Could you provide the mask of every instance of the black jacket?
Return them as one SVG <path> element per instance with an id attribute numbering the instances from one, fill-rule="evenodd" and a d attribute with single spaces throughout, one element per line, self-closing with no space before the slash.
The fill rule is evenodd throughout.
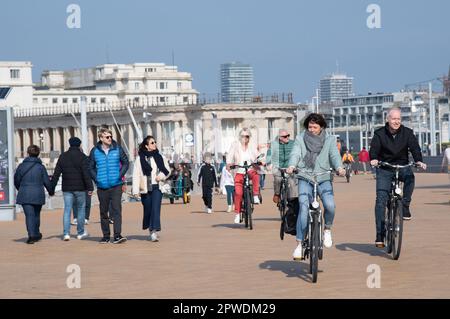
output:
<path id="1" fill-rule="evenodd" d="M 60 175 L 62 174 L 62 192 L 79 191 L 93 191 L 93 184 L 90 176 L 89 167 L 89 158 L 77 147 L 70 147 L 68 151 L 64 152 L 59 158 L 57 162 L 51 182 L 53 190 L 54 190 L 58 182 Z"/>
<path id="2" fill-rule="evenodd" d="M 27 157 L 17 168 L 14 177 L 14 184 L 18 192 L 16 202 L 16 204 L 20 204 L 45 205 L 45 195 L 44 186 L 50 195 L 54 194 L 47 172 L 40 159 L 35 157 Z"/>
<path id="3" fill-rule="evenodd" d="M 215 185 L 217 188 L 218 186 L 215 169 L 211 164 L 203 163 L 199 171 L 198 178 L 197 182 L 200 183 L 201 178 L 202 180 L 202 186 L 207 187 L 212 187 Z"/>
<path id="4" fill-rule="evenodd" d="M 385 127 L 380 128 L 375 131 L 371 142 L 369 154 L 371 160 L 385 161 L 391 164 L 404 165 L 408 164 L 409 161 L 408 156 L 408 152 L 412 152 L 411 153 L 415 162 L 422 161 L 422 153 L 416 137 L 411 129 L 401 125 L 397 133 L 395 139 L 388 129 L 388 123 L 386 123 Z"/>

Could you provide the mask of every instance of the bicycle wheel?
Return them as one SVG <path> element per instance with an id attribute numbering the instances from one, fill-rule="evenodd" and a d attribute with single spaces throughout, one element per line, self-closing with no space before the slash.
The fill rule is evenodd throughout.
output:
<path id="1" fill-rule="evenodd" d="M 245 223 L 245 227 L 248 228 L 248 194 L 247 189 L 244 190 L 243 205 L 243 215 Z"/>
<path id="2" fill-rule="evenodd" d="M 247 197 L 247 209 L 246 213 L 248 220 L 249 229 L 251 230 L 253 229 L 252 218 L 253 209 L 250 195 L 249 193 Z"/>
<path id="3" fill-rule="evenodd" d="M 311 235 L 310 246 L 310 268 L 312 276 L 312 281 L 313 283 L 317 282 L 318 265 L 319 253 L 320 244 L 319 231 L 320 233 L 319 225 L 317 217 L 317 213 L 316 211 L 313 215 L 313 219 Z"/>
<path id="4" fill-rule="evenodd" d="M 392 252 L 393 258 L 394 260 L 398 260 L 400 255 L 401 249 L 402 240 L 403 224 L 403 206 L 402 202 L 399 198 L 395 203 L 394 213 L 393 218 L 393 222 L 392 245 Z"/>
<path id="5" fill-rule="evenodd" d="M 392 253 L 392 247 L 393 227 L 392 223 L 393 219 L 393 214 L 395 207 L 395 203 L 394 201 L 390 201 L 388 205 L 387 216 L 385 223 L 386 249 L 387 253 L 390 254 Z"/>

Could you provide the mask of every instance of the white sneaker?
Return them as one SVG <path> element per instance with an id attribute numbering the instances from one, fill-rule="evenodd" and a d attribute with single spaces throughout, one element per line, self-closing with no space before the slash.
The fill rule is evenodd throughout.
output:
<path id="1" fill-rule="evenodd" d="M 324 232 L 324 246 L 327 248 L 331 248 L 333 243 L 332 241 L 331 230 L 327 229 L 325 229 Z"/>
<path id="2" fill-rule="evenodd" d="M 293 259 L 296 260 L 302 260 L 303 258 L 303 256 L 302 243 L 298 243 L 298 244 L 296 248 L 293 253 Z"/>
<path id="3" fill-rule="evenodd" d="M 77 225 L 77 219 L 76 218 L 72 220 L 74 221 L 71 222 L 71 225 Z"/>
<path id="4" fill-rule="evenodd" d="M 207 212 L 208 214 L 208 207 L 206 205 L 204 209 L 206 214 Z"/>
<path id="5" fill-rule="evenodd" d="M 254 196 L 254 204 L 260 204 L 259 196 Z"/>
<path id="6" fill-rule="evenodd" d="M 85 219 L 85 225 L 89 225 L 89 220 L 87 219 Z"/>
<path id="7" fill-rule="evenodd" d="M 212 209 L 208 208 L 207 211 L 208 214 L 212 214 Z"/>
<path id="8" fill-rule="evenodd" d="M 70 239 L 70 235 L 64 235 L 63 240 L 65 241 L 69 241 Z"/>
<path id="9" fill-rule="evenodd" d="M 89 236 L 89 235 L 85 230 L 84 233 L 81 235 L 77 235 L 77 239 L 80 240 L 81 240 Z"/>
<path id="10" fill-rule="evenodd" d="M 235 224 L 239 224 L 240 222 L 240 214 L 235 214 L 234 222 Z"/>
<path id="11" fill-rule="evenodd" d="M 232 206 L 230 205 L 228 205 L 227 213 L 230 213 L 232 210 Z"/>
<path id="12" fill-rule="evenodd" d="M 154 242 L 158 242 L 159 240 L 159 239 L 156 232 L 152 232 L 150 236 L 151 241 Z"/>

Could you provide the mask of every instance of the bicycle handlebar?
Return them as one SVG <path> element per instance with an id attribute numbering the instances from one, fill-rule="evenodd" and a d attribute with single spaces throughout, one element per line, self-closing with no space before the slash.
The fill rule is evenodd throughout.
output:
<path id="1" fill-rule="evenodd" d="M 408 163 L 410 164 L 402 165 L 394 165 L 387 162 L 380 161 L 378 164 L 378 168 L 380 166 L 385 166 L 390 167 L 396 169 L 400 169 L 413 166 L 415 167 L 419 167 L 421 166 L 413 162 Z"/>
<path id="2" fill-rule="evenodd" d="M 317 177 L 322 175 L 329 174 L 334 170 L 332 169 L 330 169 L 322 172 L 316 173 L 312 173 L 308 171 L 295 169 L 294 170 L 293 172 L 296 174 L 301 173 L 306 173 L 312 175 L 313 177 Z"/>

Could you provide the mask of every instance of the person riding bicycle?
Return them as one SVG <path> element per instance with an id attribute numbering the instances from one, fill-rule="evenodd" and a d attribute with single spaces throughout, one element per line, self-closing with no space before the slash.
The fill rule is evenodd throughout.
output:
<path id="1" fill-rule="evenodd" d="M 251 134 L 250 130 L 247 128 L 242 128 L 239 134 L 239 141 L 236 141 L 232 144 L 227 157 L 227 164 L 228 168 L 233 165 L 244 165 L 244 163 L 251 164 L 257 159 L 258 155 L 257 149 L 255 144 L 250 142 Z M 235 171 L 235 195 L 234 199 L 235 207 L 235 214 L 234 223 L 240 224 L 240 216 L 243 194 L 243 188 L 245 169 L 241 168 L 237 168 Z M 254 204 L 259 204 L 259 176 L 257 172 L 258 167 L 253 167 L 248 170 L 249 179 L 252 180 L 254 200 Z"/>
<path id="2" fill-rule="evenodd" d="M 302 243 L 308 227 L 308 215 L 310 202 L 312 201 L 313 185 L 313 174 L 324 172 L 332 168 L 336 170 L 341 177 L 345 175 L 341 159 L 334 137 L 326 133 L 327 124 L 323 116 L 317 113 L 313 113 L 308 115 L 304 122 L 305 131 L 299 134 L 296 139 L 289 161 L 289 167 L 287 171 L 290 175 L 296 168 L 300 170 L 298 174 L 300 177 L 298 185 L 299 197 L 299 215 L 297 221 L 297 246 L 293 254 L 294 259 L 303 259 Z M 326 174 L 318 177 L 318 193 L 322 201 L 324 208 L 324 212 L 325 226 L 323 238 L 325 247 L 330 248 L 332 244 L 331 228 L 333 223 L 335 212 L 335 204 L 331 179 L 331 174 Z"/>
<path id="3" fill-rule="evenodd" d="M 416 137 L 412 129 L 406 127 L 401 124 L 401 110 L 398 108 L 393 108 L 389 110 L 385 126 L 376 130 L 372 139 L 369 153 L 372 166 L 378 166 L 379 161 L 387 162 L 393 165 L 405 165 L 409 163 L 408 152 L 411 152 L 413 158 L 416 164 L 425 170 L 427 165 L 422 162 L 422 153 Z M 384 248 L 384 216 L 391 188 L 391 184 L 394 177 L 394 171 L 388 167 L 382 166 L 377 168 L 376 177 L 376 200 L 375 207 L 376 229 L 376 247 L 380 248 Z M 400 170 L 399 179 L 404 182 L 403 193 L 403 218 L 407 220 L 411 219 L 410 205 L 414 188 L 415 178 L 411 166 Z"/>
<path id="4" fill-rule="evenodd" d="M 272 166 L 272 171 L 274 178 L 274 191 L 273 202 L 278 204 L 280 200 L 280 192 L 282 179 L 281 175 L 280 168 L 288 168 L 289 164 L 289 160 L 292 149 L 294 145 L 294 141 L 289 138 L 290 134 L 284 129 L 280 129 L 277 137 L 273 142 L 272 140 L 271 146 L 267 154 L 266 162 L 268 166 Z M 292 176 L 288 176 L 289 189 L 288 190 L 288 199 L 297 201 L 298 195 L 298 180 Z"/>
<path id="5" fill-rule="evenodd" d="M 349 150 L 346 150 L 346 151 L 342 158 L 342 163 L 343 161 L 344 165 L 350 168 L 350 172 L 351 172 L 352 164 L 355 162 L 353 157 Z"/>

